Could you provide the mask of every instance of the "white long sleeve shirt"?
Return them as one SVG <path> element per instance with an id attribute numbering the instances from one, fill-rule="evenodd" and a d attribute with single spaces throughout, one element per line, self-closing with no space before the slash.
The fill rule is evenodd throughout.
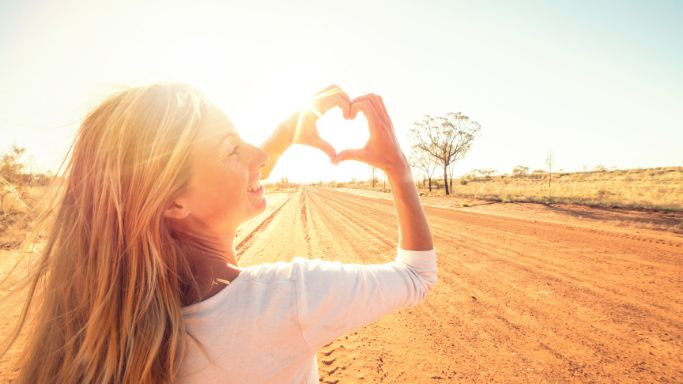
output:
<path id="1" fill-rule="evenodd" d="M 385 314 L 421 303 L 437 280 L 436 251 L 407 251 L 398 247 L 395 261 L 382 264 L 361 265 L 295 257 L 292 262 L 269 263 L 243 268 L 240 274 L 232 283 L 210 298 L 183 308 L 188 343 L 189 347 L 177 378 L 180 383 L 318 383 L 316 351 L 330 342 L 380 318 Z"/>

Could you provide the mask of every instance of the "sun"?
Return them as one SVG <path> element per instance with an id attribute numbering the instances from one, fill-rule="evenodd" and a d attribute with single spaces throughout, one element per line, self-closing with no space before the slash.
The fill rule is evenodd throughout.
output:
<path id="1" fill-rule="evenodd" d="M 196 85 L 204 92 L 208 99 L 220 106 L 233 123 L 244 140 L 254 145 L 258 145 L 268 138 L 279 125 L 300 110 L 309 110 L 315 113 L 312 105 L 315 95 L 334 84 L 339 84 L 341 73 L 331 74 L 323 67 L 314 62 L 301 62 L 285 64 L 274 63 L 270 65 L 265 62 L 246 68 L 241 60 L 232 60 L 221 52 L 206 53 L 211 44 L 205 46 L 193 45 L 196 55 L 189 56 L 212 57 L 201 62 L 203 67 L 200 72 L 191 64 L 195 62 L 185 56 L 166 61 L 174 64 L 172 76 Z M 275 180 L 286 177 L 293 181 L 310 181 L 324 179 L 350 179 L 352 174 L 364 176 L 367 166 L 360 164 L 344 164 L 333 166 L 326 155 L 320 150 L 306 146 L 294 145 L 282 156 L 271 174 L 270 179 Z M 338 150 L 349 148 L 360 148 L 367 139 L 367 123 L 362 115 L 354 121 L 345 121 L 339 108 L 333 108 L 318 119 L 318 133 Z"/>
<path id="2" fill-rule="evenodd" d="M 264 73 L 259 79 L 248 86 L 244 93 L 244 102 L 239 111 L 235 111 L 236 117 L 250 132 L 245 132 L 245 138 L 259 142 L 266 138 L 279 124 L 301 110 L 311 109 L 314 95 L 332 83 L 330 79 L 326 77 L 320 68 L 312 64 L 306 64 L 300 63 L 274 69 L 268 73 Z"/>

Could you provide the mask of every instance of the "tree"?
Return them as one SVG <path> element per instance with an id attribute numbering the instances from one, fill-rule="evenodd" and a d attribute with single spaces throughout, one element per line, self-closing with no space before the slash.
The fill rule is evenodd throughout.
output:
<path id="1" fill-rule="evenodd" d="M 455 162 L 453 162 L 449 165 L 448 169 L 448 173 L 450 190 L 452 191 L 453 189 L 453 177 L 455 165 Z"/>
<path id="2" fill-rule="evenodd" d="M 529 167 L 518 165 L 519 166 L 515 166 L 512 171 L 513 175 L 513 176 L 518 177 L 526 176 L 527 175 L 529 171 Z"/>
<path id="3" fill-rule="evenodd" d="M 415 123 L 411 129 L 410 132 L 414 147 L 432 156 L 439 164 L 443 168 L 444 184 L 446 195 L 449 195 L 448 173 L 449 167 L 456 161 L 462 158 L 469 150 L 473 140 L 480 130 L 480 124 L 471 120 L 466 116 L 461 113 L 454 113 L 450 112 L 444 116 L 438 116 L 434 117 L 427 115 L 421 120 Z"/>
<path id="4" fill-rule="evenodd" d="M 24 166 L 20 161 L 20 159 L 25 152 L 25 148 L 19 147 L 13 144 L 11 151 L 3 156 L 0 162 L 0 212 L 5 212 L 4 205 L 5 195 L 15 195 L 17 198 L 20 194 L 16 187 L 18 185 L 22 184 L 24 177 L 22 173 Z"/>
<path id="5" fill-rule="evenodd" d="M 476 169 L 472 170 L 472 175 L 473 173 L 476 177 L 480 177 L 485 179 L 489 179 L 498 172 L 494 169 L 486 168 L 483 169 Z"/>
<path id="6" fill-rule="evenodd" d="M 427 177 L 428 181 L 428 186 L 430 193 L 432 190 L 432 178 L 437 165 L 436 161 L 429 153 L 425 152 L 414 146 L 409 157 L 409 164 L 413 167 L 419 169 Z"/>
<path id="7" fill-rule="evenodd" d="M 24 155 L 25 148 L 19 147 L 13 144 L 11 151 L 3 156 L 0 162 L 0 176 L 10 183 L 19 183 L 22 178 L 22 171 L 25 165 L 20 162 L 20 158 Z"/>

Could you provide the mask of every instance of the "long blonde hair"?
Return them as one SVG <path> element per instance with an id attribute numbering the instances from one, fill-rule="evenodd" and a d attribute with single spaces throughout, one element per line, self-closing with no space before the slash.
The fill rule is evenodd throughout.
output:
<path id="1" fill-rule="evenodd" d="M 190 179 L 190 152 L 205 105 L 203 96 L 196 88 L 185 84 L 163 83 L 123 90 L 108 98 L 87 115 L 82 123 L 61 176 L 60 192 L 51 205 L 37 220 L 25 244 L 34 244 L 40 236 L 47 235 L 39 257 L 27 279 L 28 295 L 16 327 L 0 356 L 4 356 L 20 334 L 28 327 L 28 338 L 16 361 L 19 383 L 144 383 L 173 382 L 182 356 L 184 345 L 182 311 L 185 293 L 199 291 L 189 256 L 193 243 L 182 239 L 164 218 L 163 213 L 173 198 L 186 188 Z M 28 258 L 32 252 L 24 249 L 21 254 Z"/>

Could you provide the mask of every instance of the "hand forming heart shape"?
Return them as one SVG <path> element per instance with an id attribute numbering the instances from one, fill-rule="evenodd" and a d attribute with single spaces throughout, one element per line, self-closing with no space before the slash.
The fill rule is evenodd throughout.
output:
<path id="1" fill-rule="evenodd" d="M 398 170 L 402 172 L 409 168 L 394 132 L 393 126 L 380 96 L 372 94 L 366 95 L 350 100 L 346 93 L 337 86 L 331 86 L 320 92 L 315 96 L 311 110 L 301 111 L 295 115 L 297 119 L 292 139 L 292 143 L 312 146 L 321 150 L 329 156 L 331 161 L 335 164 L 345 160 L 357 160 L 386 171 Z M 318 130 L 317 122 L 320 117 L 335 106 L 340 108 L 345 119 L 352 120 L 356 118 L 358 112 L 362 112 L 368 121 L 369 139 L 361 149 L 347 149 L 337 153 L 333 146 L 321 137 Z"/>
<path id="2" fill-rule="evenodd" d="M 334 108 L 316 120 L 317 133 L 323 141 L 330 143 L 336 152 L 334 157 L 331 158 L 333 163 L 337 155 L 349 149 L 360 149 L 365 147 L 369 138 L 369 126 L 368 121 L 364 114 L 360 113 L 353 118 L 344 119 L 341 110 Z"/>
<path id="3" fill-rule="evenodd" d="M 320 136 L 317 125 L 318 119 L 332 108 L 336 107 L 340 108 L 345 119 L 350 119 L 351 102 L 347 94 L 337 86 L 333 85 L 321 91 L 315 95 L 309 110 L 303 110 L 298 112 L 296 116 L 297 118 L 294 134 L 292 140 L 292 144 L 301 144 L 311 146 L 320 149 L 328 155 L 331 161 L 336 157 L 336 151 L 333 146 Z"/>

